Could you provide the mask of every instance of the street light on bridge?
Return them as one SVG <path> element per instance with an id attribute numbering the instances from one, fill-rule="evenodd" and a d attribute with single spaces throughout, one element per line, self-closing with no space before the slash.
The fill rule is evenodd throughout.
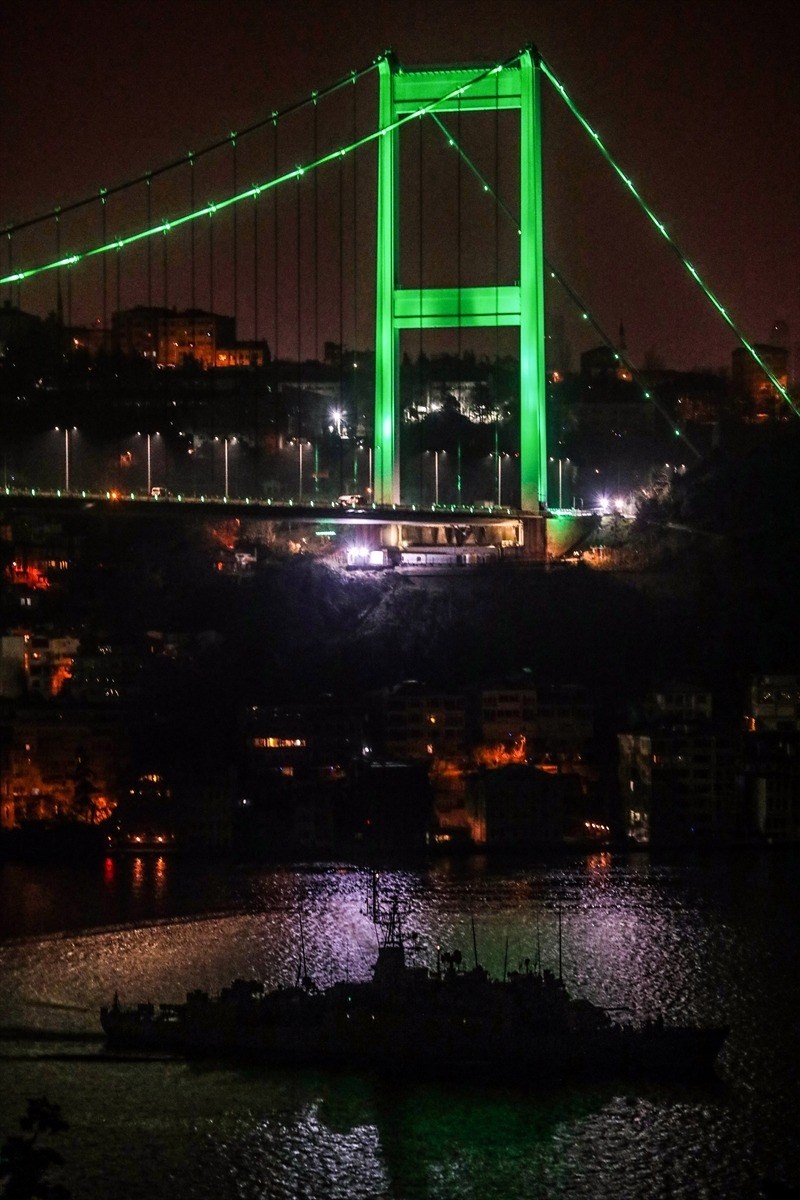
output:
<path id="1" fill-rule="evenodd" d="M 497 451 L 497 504 L 499 508 L 502 504 L 502 473 L 503 459 L 509 457 L 507 453 Z"/>
<path id="2" fill-rule="evenodd" d="M 296 440 L 298 447 L 298 500 L 301 501 L 303 493 L 303 460 L 304 446 L 310 446 L 312 443 L 308 440 L 304 441 L 301 437 L 296 439 L 291 439 L 292 442 Z"/>
<path id="3" fill-rule="evenodd" d="M 70 490 L 70 429 L 66 426 L 63 431 L 64 435 L 64 490 L 67 494 Z M 60 427 L 56 426 L 54 431 L 61 432 Z M 77 427 L 73 426 L 71 431 L 76 431 Z"/>
<path id="4" fill-rule="evenodd" d="M 558 508 L 563 509 L 562 494 L 562 474 L 563 464 L 570 464 L 571 460 L 568 457 L 555 459 L 552 455 L 548 458 L 551 463 L 557 461 L 558 465 Z M 574 506 L 574 496 L 573 498 L 573 508 Z"/>
<path id="5" fill-rule="evenodd" d="M 146 487 L 147 497 L 151 496 L 152 491 L 151 452 L 151 435 L 149 432 L 144 435 L 137 431 L 137 436 L 144 436 L 146 439 Z M 154 436 L 159 436 L 158 431 Z"/>
<path id="6" fill-rule="evenodd" d="M 236 443 L 236 438 L 229 438 L 225 435 L 224 442 L 224 497 L 227 501 L 229 494 L 229 444 Z"/>
<path id="7" fill-rule="evenodd" d="M 229 497 L 229 445 L 235 444 L 236 438 L 225 435 L 221 440 L 218 435 L 213 438 L 215 442 L 223 441 L 224 490 L 223 494 L 226 501 Z M 212 470 L 213 468 L 213 458 L 212 460 Z"/>

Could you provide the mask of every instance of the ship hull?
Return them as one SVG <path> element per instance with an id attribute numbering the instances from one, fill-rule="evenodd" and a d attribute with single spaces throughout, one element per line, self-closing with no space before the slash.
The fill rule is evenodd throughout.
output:
<path id="1" fill-rule="evenodd" d="M 652 1025 L 641 1027 L 609 1025 L 582 1031 L 565 1022 L 504 1028 L 490 1021 L 461 1018 L 424 1020 L 400 1011 L 321 1013 L 316 1021 L 307 1011 L 298 1020 L 266 1019 L 261 1012 L 234 1011 L 222 1014 L 211 1009 L 205 1014 L 167 1018 L 119 1012 L 104 1009 L 101 1020 L 111 1047 L 194 1057 L 229 1057 L 283 1066 L 311 1066 L 363 1069 L 386 1075 L 425 1078 L 511 1079 L 529 1084 L 545 1079 L 701 1079 L 710 1075 L 728 1031 L 723 1027 L 701 1028 Z"/>

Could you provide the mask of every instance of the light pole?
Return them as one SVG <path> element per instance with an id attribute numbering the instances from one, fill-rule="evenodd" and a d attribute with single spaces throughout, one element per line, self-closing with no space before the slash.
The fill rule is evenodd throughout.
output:
<path id="1" fill-rule="evenodd" d="M 145 438 L 146 454 L 146 493 L 149 498 L 152 494 L 152 436 L 159 437 L 158 430 L 153 436 L 149 432 L 143 435 L 137 431 L 137 436 Z"/>
<path id="2" fill-rule="evenodd" d="M 564 464 L 570 464 L 570 459 L 567 457 L 563 459 L 559 458 L 558 463 L 558 483 L 559 509 L 563 508 L 562 489 L 562 470 Z"/>
<path id="3" fill-rule="evenodd" d="M 70 487 L 70 457 L 69 428 L 65 426 L 64 431 L 64 491 L 69 493 Z M 55 432 L 60 432 L 60 427 L 55 427 Z"/>
<path id="4" fill-rule="evenodd" d="M 434 504 L 438 507 L 439 499 L 439 450 L 434 450 Z"/>
<path id="5" fill-rule="evenodd" d="M 498 451 L 497 458 L 497 502 L 498 508 L 502 503 L 502 458 Z"/>
<path id="6" fill-rule="evenodd" d="M 299 501 L 302 501 L 303 487 L 303 442 L 301 438 L 298 441 L 299 456 L 298 461 L 299 468 L 298 497 Z"/>
<path id="7" fill-rule="evenodd" d="M 224 497 L 227 501 L 229 490 L 229 471 L 228 454 L 229 440 L 227 436 L 225 436 L 224 441 Z"/>
<path id="8" fill-rule="evenodd" d="M 558 470 L 558 508 L 563 509 L 563 470 L 564 464 L 570 464 L 570 459 L 567 457 L 563 459 L 559 457 L 557 461 Z M 556 461 L 551 455 L 548 461 L 553 462 Z"/>

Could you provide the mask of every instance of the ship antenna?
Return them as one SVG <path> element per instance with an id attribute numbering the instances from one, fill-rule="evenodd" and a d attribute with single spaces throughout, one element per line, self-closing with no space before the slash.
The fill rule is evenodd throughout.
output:
<path id="1" fill-rule="evenodd" d="M 476 935 L 474 915 L 471 919 L 472 936 L 475 967 L 477 969 L 479 965 L 478 959 Z"/>
<path id="2" fill-rule="evenodd" d="M 299 914 L 300 938 L 300 951 L 301 949 L 300 959 L 303 978 L 307 976 L 308 972 L 307 971 L 305 950 L 304 933 L 302 910 Z"/>
<path id="3" fill-rule="evenodd" d="M 562 941 L 562 906 L 559 901 L 558 912 L 558 952 L 559 974 L 559 982 L 563 981 Z"/>
<path id="4" fill-rule="evenodd" d="M 372 896 L 367 899 L 364 911 L 364 915 L 371 917 L 376 940 L 376 946 L 380 952 L 380 939 L 379 932 L 380 918 L 378 888 L 378 872 L 373 868 L 371 872 Z"/>

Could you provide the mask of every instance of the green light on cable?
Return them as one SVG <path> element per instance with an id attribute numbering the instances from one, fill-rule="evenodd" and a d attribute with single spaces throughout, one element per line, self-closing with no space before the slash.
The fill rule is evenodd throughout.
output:
<path id="1" fill-rule="evenodd" d="M 491 194 L 498 206 L 512 222 L 521 237 L 521 229 L 515 217 L 508 206 L 491 186 L 489 186 L 483 175 L 461 145 L 456 142 L 447 128 L 437 115 L 433 113 L 432 118 L 450 145 L 455 147 L 463 160 L 485 191 Z M 615 360 L 624 362 L 635 379 L 638 375 L 637 369 L 626 359 L 622 359 L 608 336 L 596 320 L 587 312 L 583 311 L 582 301 L 562 276 L 554 270 L 549 269 L 550 278 L 558 281 L 578 308 L 582 311 L 582 317 L 590 322 L 604 342 L 614 353 Z M 670 425 L 673 418 L 642 384 L 638 379 L 642 391 L 643 397 L 653 404 Z M 683 430 L 676 430 L 676 435 L 680 437 L 698 460 L 702 457 Z"/>
<path id="2" fill-rule="evenodd" d="M 796 415 L 800 418 L 800 411 L 786 389 L 746 339 L 716 296 L 700 277 L 698 273 L 689 262 L 679 246 L 650 207 L 638 193 L 631 180 L 622 170 L 616 161 L 599 140 L 594 138 L 594 132 L 583 115 L 566 93 L 564 88 L 545 61 L 541 59 L 541 68 L 553 86 L 562 96 L 575 117 L 600 148 L 608 163 L 636 198 L 643 211 L 673 249 L 683 264 L 695 279 L 707 298 L 714 306 L 732 330 L 740 343 L 748 352 Z"/>
<path id="3" fill-rule="evenodd" d="M 290 180 L 297 179 L 306 172 L 310 172 L 338 159 L 343 155 L 373 142 L 416 118 L 417 113 L 408 113 L 399 117 L 389 125 L 369 133 L 344 147 L 336 149 L 303 166 L 298 166 L 280 176 L 250 188 L 242 192 L 167 221 L 153 227 L 57 260 L 0 277 L 0 286 L 23 282 L 28 279 L 58 268 L 75 265 L 86 260 L 172 230 L 257 196 Z M 495 73 L 496 68 L 487 68 L 466 83 L 424 106 L 424 114 L 433 113 L 437 108 L 474 87 Z M 501 69 L 516 62 L 521 55 L 517 54 L 501 65 Z M 100 195 L 104 200 L 104 188 Z"/>

